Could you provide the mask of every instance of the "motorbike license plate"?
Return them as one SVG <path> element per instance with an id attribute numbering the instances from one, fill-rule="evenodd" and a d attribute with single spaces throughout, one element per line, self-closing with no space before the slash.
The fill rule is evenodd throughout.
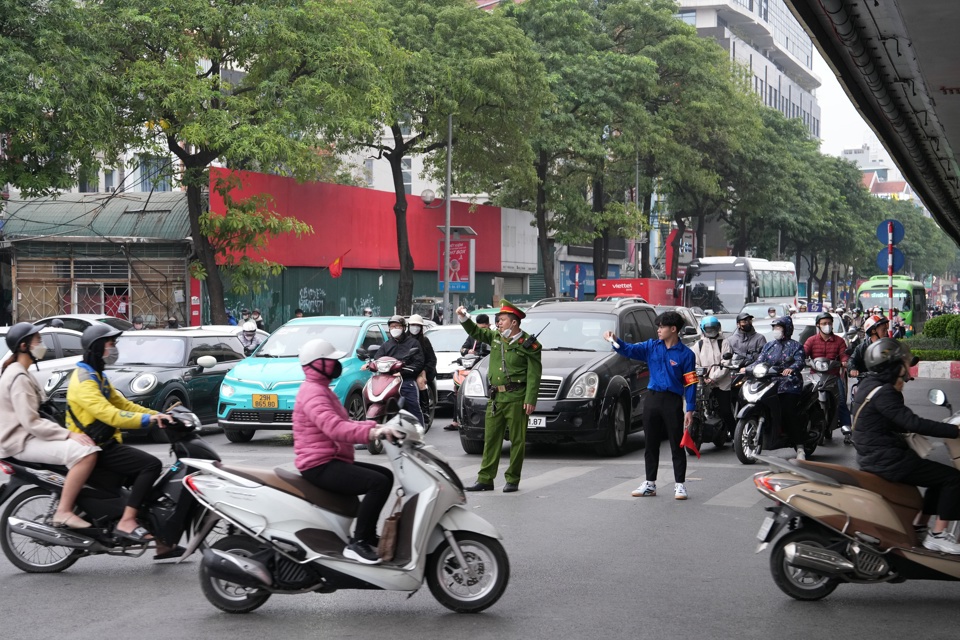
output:
<path id="1" fill-rule="evenodd" d="M 542 428 L 546 426 L 546 416 L 528 416 L 528 428 Z"/>
<path id="2" fill-rule="evenodd" d="M 757 535 L 757 539 L 762 542 L 766 542 L 770 532 L 776 520 L 771 516 L 767 516 L 762 523 Z"/>
<path id="3" fill-rule="evenodd" d="M 278 394 L 252 394 L 252 400 L 253 408 L 258 409 L 274 409 L 278 408 Z"/>

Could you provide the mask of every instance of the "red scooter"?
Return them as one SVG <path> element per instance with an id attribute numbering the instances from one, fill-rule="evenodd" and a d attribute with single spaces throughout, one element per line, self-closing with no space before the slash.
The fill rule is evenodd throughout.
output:
<path id="1" fill-rule="evenodd" d="M 366 419 L 383 424 L 399 413 L 402 398 L 400 391 L 403 380 L 401 375 L 401 371 L 405 365 L 404 361 L 388 356 L 369 360 L 374 366 L 374 372 L 370 379 L 364 385 L 362 393 Z M 376 439 L 365 446 L 371 454 L 377 455 L 383 452 L 382 440 Z M 368 359 L 369 355 L 364 352 L 358 352 L 358 356 L 362 359 Z"/>

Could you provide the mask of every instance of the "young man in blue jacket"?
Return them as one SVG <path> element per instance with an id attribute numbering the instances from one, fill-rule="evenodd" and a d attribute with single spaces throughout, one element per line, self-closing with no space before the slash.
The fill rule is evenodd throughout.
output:
<path id="1" fill-rule="evenodd" d="M 697 379 L 695 353 L 680 342 L 680 332 L 685 324 L 681 315 L 674 311 L 667 311 L 656 318 L 658 338 L 632 344 L 625 343 L 608 330 L 604 337 L 614 343 L 614 349 L 622 356 L 647 362 L 649 372 L 648 394 L 644 402 L 643 423 L 646 442 L 644 450 L 646 481 L 631 493 L 636 497 L 651 497 L 656 495 L 656 484 L 662 439 L 668 439 L 671 449 L 675 480 L 675 499 L 687 500 L 687 492 L 685 488 L 686 454 L 681 444 L 685 429 L 691 425 L 695 408 Z"/>

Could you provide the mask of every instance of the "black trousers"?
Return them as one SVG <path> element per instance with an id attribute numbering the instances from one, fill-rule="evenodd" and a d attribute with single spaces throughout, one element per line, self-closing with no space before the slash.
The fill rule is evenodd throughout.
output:
<path id="1" fill-rule="evenodd" d="M 732 433 L 735 428 L 736 423 L 732 408 L 732 403 L 733 399 L 731 390 L 724 390 L 713 388 L 712 393 L 716 398 L 719 405 L 719 413 L 724 427 L 728 432 Z"/>
<path id="2" fill-rule="evenodd" d="M 376 526 L 380 513 L 390 494 L 394 477 L 391 470 L 381 466 L 362 462 L 349 463 L 339 460 L 333 460 L 327 463 L 302 471 L 300 475 L 319 488 L 333 492 L 350 495 L 364 495 L 360 505 L 355 527 L 355 538 L 373 544 L 376 540 Z"/>
<path id="3" fill-rule="evenodd" d="M 685 482 L 686 462 L 686 453 L 680 445 L 683 434 L 683 397 L 671 392 L 651 391 L 644 400 L 643 422 L 645 438 L 645 448 L 644 453 L 646 481 L 656 482 L 658 472 L 661 442 L 665 439 L 669 441 L 672 454 L 675 482 L 680 483 Z"/>
<path id="4" fill-rule="evenodd" d="M 779 393 L 778 396 L 780 404 L 781 420 L 782 426 L 790 442 L 793 447 L 801 446 L 806 440 L 806 434 L 805 430 L 806 420 L 806 416 L 798 415 L 798 408 L 800 400 L 800 394 Z"/>
<path id="5" fill-rule="evenodd" d="M 941 519 L 949 521 L 960 520 L 960 470 L 940 463 L 927 460 L 923 460 L 912 472 L 896 481 L 927 488 L 924 495 L 923 511 L 924 515 L 937 515 Z"/>
<path id="6" fill-rule="evenodd" d="M 89 480 L 91 485 L 109 490 L 122 486 L 129 486 L 131 491 L 126 507 L 139 509 L 162 471 L 161 461 L 154 456 L 134 447 L 120 444 L 112 444 L 103 449 L 98 455 L 97 462 Z"/>

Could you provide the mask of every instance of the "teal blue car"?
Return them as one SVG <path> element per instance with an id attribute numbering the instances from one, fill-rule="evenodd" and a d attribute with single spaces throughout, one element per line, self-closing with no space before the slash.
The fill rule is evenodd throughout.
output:
<path id="1" fill-rule="evenodd" d="M 356 355 L 358 347 L 373 351 L 385 342 L 387 333 L 387 318 L 341 317 L 300 318 L 289 321 L 268 337 L 253 354 L 242 361 L 226 375 L 220 388 L 217 418 L 230 442 L 249 442 L 257 430 L 291 430 L 294 401 L 305 376 L 297 357 L 301 347 L 312 339 L 323 338 L 347 354 L 341 361 L 343 372 L 331 386 L 353 419 L 363 419 L 365 415 L 361 389 L 372 373 L 362 368 L 363 362 Z"/>

